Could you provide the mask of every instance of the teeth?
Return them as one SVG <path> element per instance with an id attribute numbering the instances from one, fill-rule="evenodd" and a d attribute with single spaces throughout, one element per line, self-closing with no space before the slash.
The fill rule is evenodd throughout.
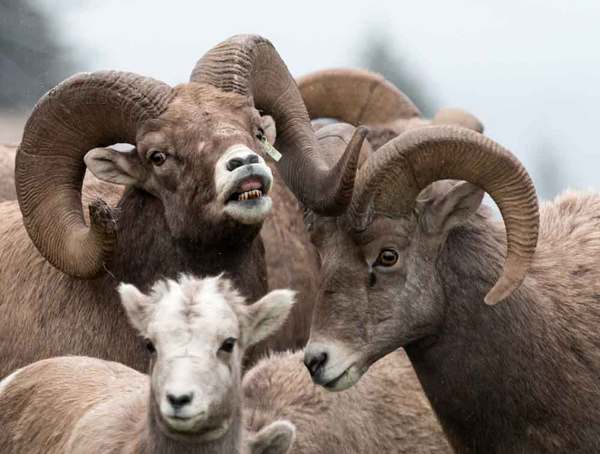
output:
<path id="1" fill-rule="evenodd" d="M 238 201 L 243 201 L 255 199 L 262 197 L 262 191 L 258 189 L 254 189 L 256 190 L 247 191 L 242 193 L 238 196 Z"/>

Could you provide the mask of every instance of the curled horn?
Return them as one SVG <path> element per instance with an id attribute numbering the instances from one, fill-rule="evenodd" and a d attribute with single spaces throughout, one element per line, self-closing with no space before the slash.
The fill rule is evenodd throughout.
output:
<path id="1" fill-rule="evenodd" d="M 335 165 L 330 167 L 322 158 L 322 151 L 311 127 L 308 114 L 295 82 L 281 58 L 271 43 L 262 37 L 253 35 L 238 35 L 227 40 L 213 48 L 200 59 L 193 70 L 190 78 L 192 82 L 206 83 L 225 91 L 235 92 L 252 98 L 255 106 L 273 117 L 277 125 L 276 147 L 284 154 L 278 165 L 282 176 L 292 191 L 304 205 L 321 214 L 334 215 L 343 213 L 351 201 L 359 153 L 367 131 L 362 127 L 355 131 L 354 136 Z"/>
<path id="2" fill-rule="evenodd" d="M 311 118 L 334 118 L 355 125 L 364 125 L 385 124 L 398 119 L 407 119 L 420 117 L 421 113 L 408 97 L 382 76 L 369 71 L 357 69 L 329 69 L 312 73 L 298 79 L 299 88 Z"/>
<path id="3" fill-rule="evenodd" d="M 103 71 L 76 75 L 64 81 L 45 95 L 35 107 L 25 126 L 23 138 L 16 155 L 15 181 L 18 200 L 27 232 L 40 253 L 53 265 L 65 273 L 82 278 L 91 278 L 103 273 L 105 261 L 111 256 L 115 243 L 115 230 L 106 205 L 99 201 L 90 206 L 90 226 L 85 225 L 81 199 L 81 188 L 86 167 L 83 160 L 84 154 L 92 148 L 120 142 L 135 143 L 136 133 L 141 123 L 147 119 L 156 117 L 164 111 L 171 97 L 171 88 L 162 82 L 130 73 L 111 71 Z"/>
<path id="4" fill-rule="evenodd" d="M 450 126 L 431 126 L 407 132 L 387 143 L 368 159 L 358 173 L 354 198 L 348 212 L 354 229 L 364 229 L 376 213 L 392 216 L 400 216 L 412 212 L 419 192 L 433 182 L 443 179 L 465 180 L 480 187 L 492 197 L 500 209 L 506 227 L 507 241 L 507 256 L 502 275 L 485 297 L 486 304 L 494 304 L 507 297 L 520 285 L 530 266 L 537 243 L 539 220 L 538 204 L 534 186 L 526 170 L 514 155 L 487 137 L 467 129 Z"/>

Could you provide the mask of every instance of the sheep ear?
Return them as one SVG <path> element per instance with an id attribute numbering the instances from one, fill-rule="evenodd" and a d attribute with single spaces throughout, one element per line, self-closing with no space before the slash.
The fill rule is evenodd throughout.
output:
<path id="1" fill-rule="evenodd" d="M 245 329 L 246 347 L 256 344 L 276 331 L 285 321 L 295 301 L 295 292 L 291 290 L 273 290 L 255 303 L 245 307 L 247 323 Z"/>
<path id="2" fill-rule="evenodd" d="M 274 119 L 270 115 L 265 115 L 261 117 L 261 126 L 266 136 L 268 142 L 273 145 L 276 139 L 276 127 Z"/>
<path id="3" fill-rule="evenodd" d="M 470 216 L 476 212 L 481 203 L 484 193 L 479 187 L 467 182 L 462 182 L 452 185 L 446 183 L 429 189 L 424 198 L 420 198 L 419 203 L 420 222 L 423 230 L 430 234 L 442 234 L 459 225 L 464 223 Z"/>
<path id="4" fill-rule="evenodd" d="M 142 334 L 145 333 L 151 313 L 151 307 L 149 303 L 149 298 L 136 287 L 134 285 L 122 283 L 118 286 L 117 290 L 120 296 L 122 304 L 126 312 L 128 318 L 132 326 Z"/>
<path id="5" fill-rule="evenodd" d="M 126 185 L 133 185 L 142 180 L 144 170 L 136 150 L 124 151 L 119 151 L 109 148 L 94 148 L 84 155 L 84 161 L 87 167 L 98 179 L 115 184 Z"/>
<path id="6" fill-rule="evenodd" d="M 270 424 L 251 436 L 249 442 L 249 450 L 250 454 L 283 454 L 288 453 L 295 439 L 295 426 L 290 422 L 283 420 L 279 420 Z"/>

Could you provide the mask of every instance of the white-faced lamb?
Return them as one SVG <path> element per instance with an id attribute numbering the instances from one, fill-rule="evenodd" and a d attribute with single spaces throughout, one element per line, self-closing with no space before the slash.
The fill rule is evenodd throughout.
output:
<path id="1" fill-rule="evenodd" d="M 243 352 L 281 325 L 293 303 L 292 291 L 277 290 L 249 306 L 228 281 L 222 277 L 195 279 L 183 276 L 178 282 L 166 280 L 156 284 L 147 296 L 132 285 L 121 285 L 119 289 L 129 320 L 142 336 L 138 341 L 151 351 L 150 378 L 118 363 L 83 357 L 62 357 L 43 360 L 19 370 L 0 383 L 0 428 L 0 450 L 4 453 L 132 453 L 169 452 L 226 453 L 249 452 L 263 454 L 285 452 L 296 436 L 291 452 L 301 454 L 328 454 L 341 451 L 346 454 L 405 453 L 448 453 L 450 449 L 403 352 L 391 355 L 371 370 L 360 385 L 343 395 L 333 395 L 312 384 L 303 369 L 302 353 L 282 353 L 264 358 L 240 380 Z M 398 376 L 406 377 L 406 386 L 394 386 Z"/>
<path id="2" fill-rule="evenodd" d="M 243 430 L 241 392 L 241 356 L 247 347 L 263 339 L 281 325 L 293 304 L 293 291 L 275 290 L 248 307 L 227 281 L 218 277 L 199 280 L 183 275 L 178 282 L 167 280 L 154 285 L 148 296 L 130 284 L 121 284 L 118 290 L 130 322 L 144 339 L 145 346 L 151 353 L 149 376 L 118 363 L 82 356 L 58 357 L 39 361 L 16 371 L 0 383 L 0 451 L 4 454 L 153 454 L 191 454 L 286 453 L 293 441 L 294 425 L 280 419 L 252 434 Z"/>

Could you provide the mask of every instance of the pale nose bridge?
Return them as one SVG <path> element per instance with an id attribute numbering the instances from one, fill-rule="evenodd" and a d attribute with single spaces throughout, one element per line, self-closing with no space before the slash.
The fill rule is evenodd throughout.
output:
<path id="1" fill-rule="evenodd" d="M 201 387 L 201 383 L 199 377 L 205 364 L 208 364 L 207 359 L 187 356 L 181 356 L 169 359 L 166 363 L 167 370 L 165 375 L 166 377 L 163 388 L 163 393 L 167 400 L 171 401 L 186 396 L 191 399 L 199 393 Z"/>

